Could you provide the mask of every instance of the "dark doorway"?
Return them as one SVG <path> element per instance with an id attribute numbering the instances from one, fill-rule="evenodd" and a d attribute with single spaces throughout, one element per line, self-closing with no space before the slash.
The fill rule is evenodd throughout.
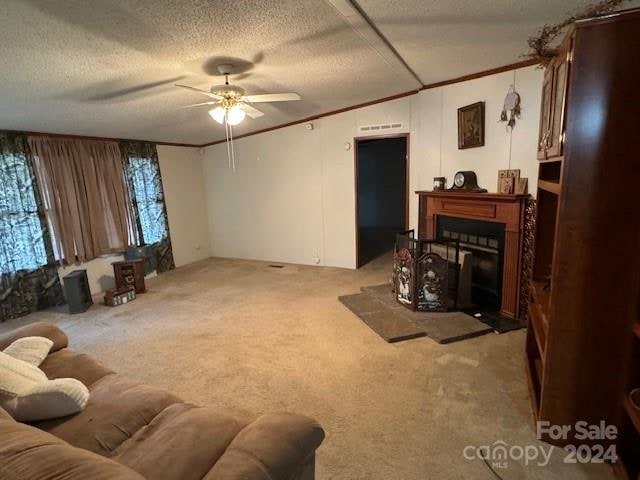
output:
<path id="1" fill-rule="evenodd" d="M 397 136 L 355 139 L 356 205 L 356 243 L 358 268 L 392 249 L 395 241 L 395 234 L 408 228 L 408 134 Z"/>

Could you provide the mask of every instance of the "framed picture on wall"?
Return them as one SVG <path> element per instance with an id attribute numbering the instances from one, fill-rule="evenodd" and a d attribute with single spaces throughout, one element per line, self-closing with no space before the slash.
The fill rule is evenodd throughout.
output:
<path id="1" fill-rule="evenodd" d="M 458 109 L 458 149 L 464 149 L 484 146 L 485 138 L 485 102 L 478 102 Z"/>

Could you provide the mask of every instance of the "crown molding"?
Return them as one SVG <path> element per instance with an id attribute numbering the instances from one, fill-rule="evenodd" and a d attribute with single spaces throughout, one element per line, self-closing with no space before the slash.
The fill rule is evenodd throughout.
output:
<path id="1" fill-rule="evenodd" d="M 322 118 L 384 102 L 417 94 L 422 91 L 464 82 L 484 77 L 518 69 L 538 64 L 539 62 L 534 59 L 530 59 L 467 75 L 448 80 L 425 85 L 418 89 L 405 92 L 391 96 L 382 98 L 319 114 L 279 125 L 262 129 L 236 136 L 234 136 L 234 140 L 248 137 L 299 124 L 305 123 Z M 202 148 L 227 142 L 225 140 L 219 140 L 207 143 L 197 146 Z"/>

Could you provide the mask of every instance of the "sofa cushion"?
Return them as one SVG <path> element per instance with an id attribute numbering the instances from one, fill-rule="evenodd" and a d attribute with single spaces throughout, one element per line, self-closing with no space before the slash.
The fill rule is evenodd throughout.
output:
<path id="1" fill-rule="evenodd" d="M 13 417 L 5 410 L 1 407 L 0 408 L 0 421 L 3 420 L 13 420 Z"/>
<path id="2" fill-rule="evenodd" d="M 75 446 L 103 455 L 108 455 L 150 422 L 169 405 L 181 402 L 180 398 L 158 388 L 129 381 L 116 374 L 108 374 L 90 386 L 90 398 L 84 410 L 74 416 L 58 419 L 31 423 L 36 427 L 49 432 Z"/>
<path id="3" fill-rule="evenodd" d="M 243 429 L 233 440 L 223 455 L 203 480 L 254 480 L 291 479 L 299 477 L 308 462 L 324 439 L 324 431 L 317 422 L 301 415 L 286 413 L 274 413 L 263 415 Z"/>
<path id="4" fill-rule="evenodd" d="M 145 480 L 140 475 L 125 466 L 87 451 L 72 447 L 56 437 L 24 424 L 0 418 L 0 478 L 4 480 L 58 480 L 62 479 L 121 480 Z"/>
<path id="5" fill-rule="evenodd" d="M 15 329 L 9 332 L 0 335 L 0 350 L 3 350 L 16 340 L 20 338 L 32 336 L 38 336 L 47 338 L 53 341 L 53 345 L 51 348 L 50 352 L 54 352 L 62 349 L 68 346 L 68 339 L 65 333 L 55 325 L 43 322 L 36 322 Z"/>
<path id="6" fill-rule="evenodd" d="M 85 386 L 89 387 L 105 376 L 114 372 L 101 364 L 88 355 L 76 352 L 68 348 L 49 354 L 39 368 L 46 374 L 49 379 L 64 378 L 74 378 L 82 382 Z"/>
<path id="7" fill-rule="evenodd" d="M 245 424 L 231 417 L 221 414 L 210 408 L 197 407 L 187 404 L 181 403 L 169 406 L 149 423 L 122 444 L 111 454 L 110 458 L 135 470 L 146 478 L 153 479 L 166 478 L 186 480 L 201 480 L 224 453 L 228 446 Z"/>

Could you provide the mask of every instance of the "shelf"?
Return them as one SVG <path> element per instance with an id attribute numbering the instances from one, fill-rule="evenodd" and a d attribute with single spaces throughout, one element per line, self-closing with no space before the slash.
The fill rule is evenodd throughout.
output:
<path id="1" fill-rule="evenodd" d="M 558 157 L 554 157 L 545 159 L 538 159 L 538 162 L 541 163 L 549 163 L 562 162 L 564 158 L 563 156 L 556 156 Z"/>
<path id="2" fill-rule="evenodd" d="M 538 188 L 554 194 L 556 195 L 560 195 L 560 192 L 561 188 L 560 183 L 552 181 L 544 180 L 539 179 L 541 180 L 538 180 Z"/>
<path id="3" fill-rule="evenodd" d="M 634 426 L 638 434 L 640 434 L 640 411 L 634 407 L 629 398 L 628 395 L 624 395 L 623 402 L 624 410 Z"/>
<path id="4" fill-rule="evenodd" d="M 540 357 L 541 364 L 545 363 L 546 348 L 549 326 L 548 318 L 549 298 L 549 292 L 545 291 L 542 282 L 532 281 L 530 285 L 531 299 L 529 303 L 528 312 L 533 333 Z"/>
<path id="5" fill-rule="evenodd" d="M 533 358 L 527 355 L 525 360 L 527 372 L 528 385 L 532 404 L 532 409 L 535 421 L 537 421 L 539 417 L 539 413 L 541 392 L 541 387 L 542 377 L 541 379 L 542 370 L 539 359 Z"/>
<path id="6" fill-rule="evenodd" d="M 530 285 L 530 289 L 532 296 L 534 302 L 540 306 L 541 312 L 544 318 L 545 330 L 548 331 L 548 313 L 550 292 L 544 288 L 544 283 L 537 281 L 532 281 Z"/>
<path id="7" fill-rule="evenodd" d="M 542 361 L 544 364 L 546 349 L 546 343 L 548 327 L 542 313 L 541 306 L 534 302 L 530 302 L 528 310 L 531 324 L 538 349 Z"/>

